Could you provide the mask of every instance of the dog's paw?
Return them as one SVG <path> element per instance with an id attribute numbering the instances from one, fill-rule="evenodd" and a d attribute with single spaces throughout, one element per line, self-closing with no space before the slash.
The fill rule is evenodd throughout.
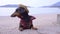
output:
<path id="1" fill-rule="evenodd" d="M 37 28 L 33 27 L 30 29 L 37 30 L 39 30 Z"/>
<path id="2" fill-rule="evenodd" d="M 20 32 L 21 31 L 25 30 L 23 28 L 19 28 Z"/>

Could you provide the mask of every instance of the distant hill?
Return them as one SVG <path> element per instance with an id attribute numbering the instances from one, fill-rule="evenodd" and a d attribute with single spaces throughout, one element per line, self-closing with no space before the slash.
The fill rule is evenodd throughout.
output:
<path id="1" fill-rule="evenodd" d="M 6 5 L 0 6 L 1 7 L 18 7 L 18 4 L 8 4 Z M 32 8 L 34 7 L 27 6 L 27 7 Z"/>
<path id="2" fill-rule="evenodd" d="M 0 7 L 18 7 L 18 4 L 10 4 L 1 6 Z"/>
<path id="3" fill-rule="evenodd" d="M 60 8 L 60 2 L 58 2 L 49 6 L 42 6 L 45 7 L 51 7 Z"/>

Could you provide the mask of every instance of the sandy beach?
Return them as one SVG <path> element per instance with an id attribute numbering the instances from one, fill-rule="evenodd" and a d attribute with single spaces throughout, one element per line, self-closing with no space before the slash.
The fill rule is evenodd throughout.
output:
<path id="1" fill-rule="evenodd" d="M 37 19 L 33 20 L 33 24 L 35 28 L 36 27 L 39 29 L 37 30 L 30 30 L 30 29 L 22 31 L 22 32 L 18 30 L 19 24 L 20 19 L 16 17 L 12 18 L 14 17 L 6 16 L 0 16 L 0 34 L 60 34 L 60 26 L 57 22 L 57 14 L 35 14 L 31 16 L 35 16 L 36 18 Z"/>

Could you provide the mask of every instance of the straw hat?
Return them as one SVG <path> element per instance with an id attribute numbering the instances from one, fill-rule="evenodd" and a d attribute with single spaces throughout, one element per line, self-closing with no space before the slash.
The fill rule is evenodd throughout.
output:
<path id="1" fill-rule="evenodd" d="M 18 7 L 28 8 L 26 7 L 28 6 L 21 4 L 19 4 Z"/>
<path id="2" fill-rule="evenodd" d="M 22 7 L 26 9 L 25 10 L 29 12 L 29 10 L 28 10 L 26 5 L 20 4 L 19 3 L 18 7 Z"/>

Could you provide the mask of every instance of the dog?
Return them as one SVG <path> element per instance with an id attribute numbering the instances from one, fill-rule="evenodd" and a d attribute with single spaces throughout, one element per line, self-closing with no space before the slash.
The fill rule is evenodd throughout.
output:
<path id="1" fill-rule="evenodd" d="M 12 17 L 16 17 L 17 16 L 20 20 L 21 18 L 19 26 L 19 30 L 21 31 L 25 29 L 33 29 L 37 30 L 37 28 L 34 28 L 32 22 L 35 18 L 36 19 L 35 17 L 28 15 L 29 12 L 26 6 L 24 5 L 20 5 L 16 10 L 11 16 Z"/>

